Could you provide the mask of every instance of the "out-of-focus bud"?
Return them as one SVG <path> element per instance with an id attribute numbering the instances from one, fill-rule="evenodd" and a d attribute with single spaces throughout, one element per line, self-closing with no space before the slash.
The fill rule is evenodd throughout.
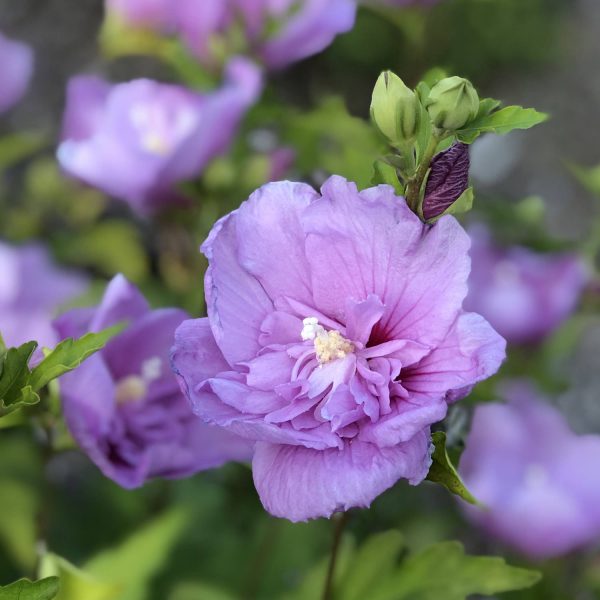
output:
<path id="1" fill-rule="evenodd" d="M 394 144 L 401 144 L 413 140 L 417 131 L 420 111 L 419 101 L 415 93 L 407 87 L 401 79 L 390 71 L 385 71 L 379 76 L 373 91 L 371 106 L 371 116 L 378 129 Z"/>
<path id="2" fill-rule="evenodd" d="M 464 78 L 454 76 L 443 79 L 433 86 L 427 101 L 427 109 L 434 125 L 440 129 L 451 130 L 459 129 L 476 116 L 479 106 L 479 97 L 472 84 Z"/>
<path id="3" fill-rule="evenodd" d="M 431 163 L 431 170 L 426 185 L 423 206 L 423 215 L 426 221 L 439 216 L 445 211 L 461 196 L 468 186 L 469 164 L 469 146 L 460 142 L 454 144 L 449 148 L 435 156 Z"/>

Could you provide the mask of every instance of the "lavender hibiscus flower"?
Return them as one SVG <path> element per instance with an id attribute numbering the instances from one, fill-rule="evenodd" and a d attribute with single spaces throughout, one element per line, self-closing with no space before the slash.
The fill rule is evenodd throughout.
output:
<path id="1" fill-rule="evenodd" d="M 76 370 L 60 379 L 64 413 L 70 430 L 77 442 L 104 474 L 126 488 L 138 487 L 151 477 L 177 478 L 187 476 L 201 470 L 218 466 L 229 460 L 245 460 L 251 455 L 248 443 L 218 428 L 205 424 L 194 416 L 168 365 L 168 353 L 176 327 L 188 316 L 179 309 L 150 310 L 143 296 L 120 275 L 110 283 L 98 308 L 76 309 L 65 314 L 55 321 L 55 327 L 62 337 L 80 336 L 89 331 L 97 331 L 121 321 L 127 321 L 129 326 L 101 351 L 88 359 Z"/>
<path id="2" fill-rule="evenodd" d="M 205 282 L 209 318 L 187 321 L 178 328 L 171 360 L 196 413 L 205 420 L 256 442 L 253 464 L 254 481 L 265 508 L 272 514 L 295 521 L 330 515 L 335 511 L 366 505 L 402 477 L 417 485 L 427 474 L 430 463 L 430 425 L 446 416 L 447 404 L 465 395 L 472 385 L 494 373 L 504 358 L 504 341 L 481 316 L 461 310 L 469 271 L 468 236 L 453 217 L 443 217 L 434 227 L 424 225 L 388 185 L 357 192 L 356 186 L 337 176 L 326 181 L 320 194 L 305 184 L 285 182 L 268 184 L 253 194 L 240 208 L 217 223 L 202 249 L 210 261 Z"/>
<path id="3" fill-rule="evenodd" d="M 108 8 L 133 25 L 149 27 L 167 33 L 177 30 L 197 57 L 205 64 L 212 65 L 216 58 L 214 50 L 217 39 L 227 47 L 241 27 L 244 38 L 244 43 L 248 52 L 258 56 L 267 67 L 278 69 L 319 52 L 328 46 L 337 35 L 351 29 L 354 23 L 356 9 L 355 0 L 174 0 L 170 2 L 155 0 L 146 6 L 139 0 L 109 0 Z M 239 44 L 239 38 L 234 41 Z"/>
<path id="4" fill-rule="evenodd" d="M 58 149 L 58 159 L 65 172 L 118 198 L 126 200 L 136 210 L 146 213 L 177 198 L 174 188 L 178 182 L 197 177 L 212 159 L 226 151 L 246 110 L 256 100 L 261 88 L 261 77 L 257 67 L 244 59 L 233 59 L 227 68 L 226 81 L 220 89 L 208 94 L 199 94 L 177 85 L 163 84 L 148 80 L 138 80 L 113 86 L 96 77 L 78 77 L 70 81 L 63 127 L 63 140 Z"/>
<path id="5" fill-rule="evenodd" d="M 16 247 L 0 242 L 0 332 L 8 346 L 16 346 L 35 339 L 41 347 L 53 347 L 58 339 L 52 327 L 52 321 L 59 306 L 83 293 L 87 285 L 86 279 L 79 274 L 58 268 L 51 259 L 47 251 L 43 246 L 34 244 L 20 247 Z"/>
<path id="6" fill-rule="evenodd" d="M 577 436 L 570 429 L 560 413 L 537 395 L 531 385 L 525 382 L 513 382 L 503 390 L 508 404 L 486 404 L 477 407 L 460 466 L 460 472 L 470 490 L 484 504 L 485 508 L 465 507 L 469 517 L 492 534 L 531 558 L 540 559 L 561 555 L 600 538 L 600 481 L 590 474 L 590 466 L 600 461 L 600 436 L 591 435 Z"/>
<path id="7" fill-rule="evenodd" d="M 522 247 L 500 248 L 494 244 L 489 231 L 484 226 L 480 225 L 468 230 L 472 240 L 472 272 L 469 281 L 469 294 L 465 303 L 466 308 L 480 313 L 511 343 L 527 343 L 536 342 L 557 328 L 574 310 L 588 279 L 587 272 L 582 261 L 577 255 L 568 253 L 554 254 L 540 254 Z"/>
<path id="8" fill-rule="evenodd" d="M 33 72 L 34 60 L 33 52 L 30 47 L 21 42 L 10 40 L 0 33 L 0 113 L 6 111 L 18 102 L 26 92 Z"/>

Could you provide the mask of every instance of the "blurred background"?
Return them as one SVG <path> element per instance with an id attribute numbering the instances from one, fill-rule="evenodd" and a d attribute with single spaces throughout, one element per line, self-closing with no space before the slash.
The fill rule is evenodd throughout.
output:
<path id="1" fill-rule="evenodd" d="M 142 77 L 178 82 L 191 71 L 183 59 L 170 64 L 156 56 L 127 55 L 115 39 L 103 34 L 103 0 L 0 0 L 0 32 L 30 45 L 36 56 L 30 87 L 21 101 L 0 117 L 0 241 L 13 246 L 37 240 L 47 247 L 55 262 L 86 277 L 91 282 L 86 292 L 63 303 L 61 308 L 98 302 L 108 279 L 120 271 L 143 290 L 154 306 L 180 306 L 195 316 L 203 314 L 202 274 L 205 264 L 196 249 L 216 219 L 239 205 L 253 189 L 273 178 L 303 179 L 318 186 L 329 173 L 339 173 L 367 187 L 382 143 L 367 123 L 372 87 L 381 70 L 392 69 L 413 87 L 433 66 L 469 78 L 483 97 L 489 96 L 550 113 L 552 119 L 533 130 L 480 138 L 471 149 L 471 178 L 476 190 L 475 210 L 464 219 L 467 225 L 486 223 L 501 247 L 525 246 L 538 253 L 577 253 L 585 259 L 590 277 L 566 315 L 539 339 L 511 344 L 508 361 L 497 378 L 478 387 L 468 401 L 451 413 L 446 429 L 456 448 L 462 448 L 475 402 L 497 399 L 496 379 L 531 376 L 549 403 L 557 406 L 576 434 L 600 434 L 600 323 L 596 267 L 600 245 L 600 178 L 592 169 L 600 163 L 599 123 L 600 85 L 600 4 L 595 0 L 443 0 L 431 7 L 372 4 L 360 7 L 353 30 L 337 37 L 325 51 L 268 76 L 262 99 L 249 110 L 228 153 L 213 160 L 198 179 L 182 184 L 193 205 L 189 212 L 169 207 L 153 218 L 134 212 L 127 204 L 62 174 L 56 159 L 68 79 L 80 73 L 97 74 L 115 82 Z M 117 598 L 160 600 L 247 598 L 281 598 L 295 590 L 318 559 L 328 553 L 331 531 L 326 520 L 297 525 L 271 518 L 261 509 L 248 466 L 233 464 L 180 481 L 153 481 L 137 491 L 125 491 L 109 480 L 74 446 L 64 428 L 50 454 L 41 415 L 31 415 L 35 427 L 0 420 L 0 583 L 35 574 L 40 544 L 79 567 L 128 574 L 129 589 Z M 428 483 L 413 489 L 402 481 L 375 501 L 370 511 L 354 511 L 348 530 L 359 540 L 376 531 L 398 527 L 414 551 L 440 540 L 459 539 L 471 553 L 505 555 L 513 564 L 528 565 L 531 559 L 467 521 L 457 501 L 441 488 Z M 539 586 L 502 597 L 547 600 L 600 598 L 600 553 L 592 541 L 586 548 L 537 565 L 547 576 Z M 215 74 L 191 75 L 185 83 L 207 90 Z"/>

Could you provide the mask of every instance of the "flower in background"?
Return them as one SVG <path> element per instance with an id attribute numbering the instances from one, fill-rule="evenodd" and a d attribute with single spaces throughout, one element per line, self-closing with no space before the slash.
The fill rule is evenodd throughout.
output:
<path id="1" fill-rule="evenodd" d="M 254 481 L 265 508 L 274 515 L 295 521 L 324 516 L 356 506 L 368 506 L 372 500 L 402 477 L 417 485 L 427 474 L 430 464 L 430 425 L 444 418 L 449 403 L 465 395 L 472 385 L 494 373 L 504 358 L 504 340 L 477 314 L 462 312 L 469 269 L 468 236 L 453 217 L 444 217 L 433 227 L 424 225 L 388 185 L 357 192 L 356 185 L 334 175 L 318 193 L 305 184 L 287 182 L 267 184 L 238 209 L 217 223 L 202 249 L 210 261 L 205 283 L 209 318 L 186 321 L 178 329 L 171 361 L 198 416 L 257 443 L 253 461 Z"/>
<path id="2" fill-rule="evenodd" d="M 46 249 L 42 245 L 12 246 L 0 241 L 0 333 L 8 346 L 16 346 L 35 339 L 41 347 L 53 347 L 58 339 L 52 327 L 52 321 L 59 307 L 84 292 L 87 286 L 86 278 L 74 272 L 62 269 L 55 265 Z"/>
<path id="3" fill-rule="evenodd" d="M 127 489 L 138 487 L 151 477 L 175 478 L 188 476 L 198 471 L 218 466 L 229 460 L 244 460 L 250 456 L 250 444 L 218 428 L 207 425 L 194 416 L 170 368 L 168 355 L 175 329 L 188 315 L 179 309 L 151 310 L 140 292 L 122 276 L 116 276 L 109 285 L 98 308 L 73 309 L 55 321 L 55 326 L 61 337 L 80 336 L 90 331 L 98 331 L 122 321 L 127 322 L 127 328 L 98 353 L 88 359 L 76 370 L 60 379 L 64 413 L 70 430 L 76 441 L 105 475 Z"/>
<path id="4" fill-rule="evenodd" d="M 472 271 L 469 281 L 469 294 L 465 303 L 466 309 L 481 313 L 509 343 L 527 343 L 536 342 L 557 328 L 575 309 L 581 294 L 588 280 L 586 267 L 577 255 L 568 253 L 541 254 L 525 248 L 516 246 L 501 248 L 494 245 L 490 232 L 482 224 L 469 229 L 472 240 Z"/>
<path id="5" fill-rule="evenodd" d="M 477 407 L 460 465 L 460 472 L 469 489 L 484 506 L 480 508 L 465 505 L 468 516 L 494 536 L 535 560 L 561 555 L 600 538 L 600 484 L 592 469 L 600 460 L 600 435 L 574 435 L 559 412 L 538 396 L 529 383 L 520 381 L 506 385 L 503 395 L 509 404 L 485 404 Z"/>
<path id="6" fill-rule="evenodd" d="M 176 0 L 169 2 L 157 0 L 146 4 L 139 0 L 108 0 L 108 9 L 133 26 L 146 26 L 164 33 L 170 33 L 176 30 L 199 60 L 209 66 L 222 57 L 218 54 L 229 47 L 239 51 L 241 45 L 248 54 L 256 55 L 269 68 L 278 69 L 317 53 L 326 48 L 338 34 L 348 31 L 354 26 L 356 5 L 354 0 Z"/>
<path id="7" fill-rule="evenodd" d="M 34 63 L 34 57 L 32 49 L 27 45 L 21 42 L 10 40 L 0 33 L 0 112 L 6 111 L 18 102 L 25 93 L 29 85 L 33 71 Z"/>
<path id="8" fill-rule="evenodd" d="M 154 29 L 168 33 L 176 30 L 177 20 L 176 13 L 173 9 L 174 0 L 106 0 L 106 8 L 109 13 L 115 15 L 120 19 L 129 24 L 144 28 Z"/>
<path id="9" fill-rule="evenodd" d="M 178 198 L 175 187 L 179 182 L 199 176 L 210 161 L 227 150 L 246 111 L 256 101 L 261 89 L 260 71 L 249 61 L 239 58 L 228 63 L 225 83 L 212 93 L 200 94 L 176 85 L 164 84 L 144 79 L 113 85 L 95 77 L 76 77 L 69 84 L 63 127 L 63 140 L 58 149 L 58 160 L 66 173 L 129 203 L 137 211 L 145 214 Z"/>

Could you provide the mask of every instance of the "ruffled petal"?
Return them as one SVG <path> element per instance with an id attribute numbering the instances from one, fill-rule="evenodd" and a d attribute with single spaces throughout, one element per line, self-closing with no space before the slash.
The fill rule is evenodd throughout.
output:
<path id="1" fill-rule="evenodd" d="M 380 449 L 374 445 L 357 441 L 347 444 L 342 450 L 332 449 L 321 451 L 300 447 L 262 443 L 257 443 L 253 463 L 253 473 L 255 485 L 266 510 L 275 516 L 285 518 L 295 522 L 321 517 L 330 517 L 334 512 L 348 510 L 354 507 L 368 507 L 375 498 L 402 478 L 408 479 L 411 484 L 416 485 L 424 479 L 430 466 L 429 447 L 429 430 L 420 432 L 409 441 L 391 448 Z"/>
<path id="2" fill-rule="evenodd" d="M 499 368 L 505 357 L 506 342 L 489 324 L 484 318 L 475 313 L 463 313 L 456 321 L 447 338 L 428 355 L 401 375 L 403 385 L 409 392 L 421 394 L 434 398 L 438 398 L 450 392 L 447 400 L 454 401 L 465 395 L 474 384 L 493 375 Z"/>

